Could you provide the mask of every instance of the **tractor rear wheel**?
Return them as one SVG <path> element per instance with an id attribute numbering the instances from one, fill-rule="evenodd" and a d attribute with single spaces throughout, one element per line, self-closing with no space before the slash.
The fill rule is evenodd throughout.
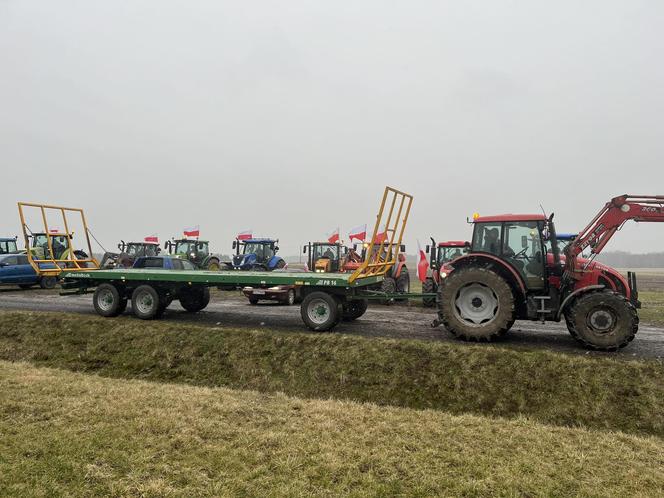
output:
<path id="1" fill-rule="evenodd" d="M 351 321 L 355 320 L 363 315 L 366 311 L 368 307 L 368 302 L 365 298 L 361 300 L 353 300 L 346 302 L 343 306 L 343 310 L 342 317 L 343 321 Z"/>
<path id="2" fill-rule="evenodd" d="M 185 292 L 180 294 L 180 304 L 187 312 L 197 312 L 202 310 L 209 304 L 210 296 L 209 288 L 205 287 L 200 288 L 193 288 L 189 289 Z"/>
<path id="3" fill-rule="evenodd" d="M 437 286 L 435 281 L 431 278 L 427 278 L 422 285 L 422 292 L 425 293 L 432 294 L 437 292 Z M 435 297 L 424 297 L 423 302 L 424 307 L 435 307 Z"/>
<path id="4" fill-rule="evenodd" d="M 633 340 L 638 330 L 639 319 L 635 308 L 623 295 L 609 290 L 596 291 L 580 296 L 565 313 L 566 320 L 571 336 L 588 348 L 601 351 L 614 351 L 624 347 Z"/>
<path id="5" fill-rule="evenodd" d="M 325 292 L 317 291 L 307 294 L 301 305 L 301 316 L 304 322 L 311 330 L 318 331 L 327 331 L 333 328 L 341 319 L 342 314 L 340 301 L 335 297 Z"/>
<path id="6" fill-rule="evenodd" d="M 491 341 L 503 335 L 510 329 L 514 322 L 515 310 L 514 297 L 511 289 L 507 282 L 499 275 L 489 269 L 469 267 L 454 272 L 438 286 L 438 311 L 439 319 L 446 328 L 459 339 L 470 341 Z"/>
<path id="7" fill-rule="evenodd" d="M 114 317 L 123 313 L 126 309 L 127 303 L 127 299 L 120 295 L 119 291 L 114 285 L 108 284 L 101 284 L 96 289 L 93 296 L 93 304 L 96 311 L 100 316 L 107 317 Z"/>

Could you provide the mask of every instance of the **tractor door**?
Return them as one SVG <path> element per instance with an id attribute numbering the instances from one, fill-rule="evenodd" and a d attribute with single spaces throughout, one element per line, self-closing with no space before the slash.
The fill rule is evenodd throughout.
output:
<path id="1" fill-rule="evenodd" d="M 502 246 L 502 257 L 521 273 L 529 290 L 542 290 L 545 286 L 545 250 L 541 234 L 541 225 L 536 221 L 521 221 L 517 222 L 505 222 L 503 227 Z"/>

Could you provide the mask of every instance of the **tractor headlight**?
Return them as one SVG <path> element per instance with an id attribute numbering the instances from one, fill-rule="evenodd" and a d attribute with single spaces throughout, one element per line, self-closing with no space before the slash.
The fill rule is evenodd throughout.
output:
<path id="1" fill-rule="evenodd" d="M 441 270 L 440 273 L 440 277 L 444 279 L 445 278 L 449 275 L 448 274 L 445 270 Z"/>

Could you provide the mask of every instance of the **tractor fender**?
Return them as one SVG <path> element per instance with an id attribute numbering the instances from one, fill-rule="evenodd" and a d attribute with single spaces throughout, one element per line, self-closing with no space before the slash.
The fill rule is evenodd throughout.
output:
<path id="1" fill-rule="evenodd" d="M 565 309 L 578 295 L 591 291 L 603 289 L 606 287 L 603 285 L 590 285 L 575 290 L 566 297 L 561 304 L 556 315 L 556 321 L 560 320 L 560 318 Z"/>
<path id="2" fill-rule="evenodd" d="M 516 269 L 498 257 L 491 254 L 479 253 L 470 254 L 462 256 L 454 260 L 452 264 L 447 265 L 455 270 L 474 264 L 477 262 L 493 266 L 515 289 L 519 291 L 522 297 L 526 297 L 526 289 L 525 284 L 521 275 Z"/>
<path id="3" fill-rule="evenodd" d="M 269 260 L 267 265 L 268 269 L 275 269 L 279 263 L 283 259 L 280 257 L 275 255 Z"/>
<path id="4" fill-rule="evenodd" d="M 400 276 L 403 269 L 406 268 L 406 264 L 405 260 L 403 261 L 398 261 L 394 268 L 393 274 L 393 278 L 397 279 Z"/>

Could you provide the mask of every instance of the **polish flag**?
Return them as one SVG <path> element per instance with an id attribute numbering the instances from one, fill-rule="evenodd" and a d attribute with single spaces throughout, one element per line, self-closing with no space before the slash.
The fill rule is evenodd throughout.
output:
<path id="1" fill-rule="evenodd" d="M 144 238 L 144 242 L 150 243 L 159 244 L 159 241 L 158 236 L 157 236 L 153 234 Z"/>
<path id="2" fill-rule="evenodd" d="M 242 241 L 244 240 L 248 240 L 253 238 L 252 230 L 245 230 L 239 232 L 236 237 L 236 240 Z"/>
<path id="3" fill-rule="evenodd" d="M 419 240 L 417 242 L 419 255 L 417 267 L 418 278 L 419 278 L 421 282 L 424 282 L 426 279 L 427 272 L 429 268 L 429 263 L 428 263 L 426 254 L 421 247 Z"/>
<path id="4" fill-rule="evenodd" d="M 338 242 L 340 240 L 339 233 L 340 231 L 338 227 L 334 230 L 334 231 L 328 234 L 328 242 L 331 244 Z"/>
<path id="5" fill-rule="evenodd" d="M 366 224 L 359 226 L 352 229 L 349 234 L 349 239 L 351 243 L 354 239 L 363 242 L 365 241 L 367 234 L 367 226 Z"/>
<path id="6" fill-rule="evenodd" d="M 379 227 L 378 232 L 374 234 L 373 241 L 375 243 L 380 243 L 378 244 L 385 242 L 387 239 L 387 232 L 384 225 L 383 227 Z"/>
<path id="7" fill-rule="evenodd" d="M 50 234 L 55 234 L 59 233 L 59 229 L 57 228 L 50 228 L 49 231 Z"/>
<path id="8" fill-rule="evenodd" d="M 199 237 L 200 235 L 200 227 L 201 226 L 197 225 L 193 227 L 185 228 L 183 231 L 185 237 Z"/>

